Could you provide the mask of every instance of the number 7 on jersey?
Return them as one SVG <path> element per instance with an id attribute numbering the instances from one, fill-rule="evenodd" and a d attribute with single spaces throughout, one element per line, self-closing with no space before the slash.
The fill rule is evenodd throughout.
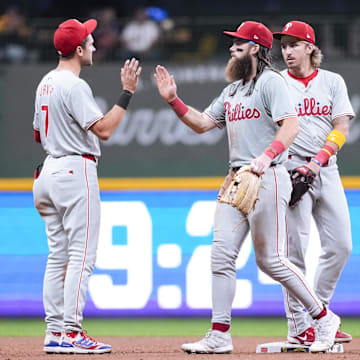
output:
<path id="1" fill-rule="evenodd" d="M 49 105 L 42 105 L 41 108 L 42 111 L 45 111 L 45 135 L 47 138 L 48 130 L 48 126 L 49 118 L 48 113 L 49 115 L 48 106 Z"/>

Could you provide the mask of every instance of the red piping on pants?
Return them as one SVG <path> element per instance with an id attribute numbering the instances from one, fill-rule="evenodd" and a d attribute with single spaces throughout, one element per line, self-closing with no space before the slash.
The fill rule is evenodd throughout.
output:
<path id="1" fill-rule="evenodd" d="M 75 313 L 76 324 L 78 324 L 78 312 L 79 298 L 80 290 L 82 279 L 85 263 L 87 252 L 88 241 L 89 229 L 90 206 L 90 199 L 89 188 L 87 172 L 87 167 L 86 160 L 84 160 L 85 170 L 85 177 L 87 189 L 88 200 L 87 205 L 88 203 L 87 210 L 87 220 L 86 237 L 85 248 L 83 261 L 82 266 L 82 268 L 79 281 L 76 304 L 76 315 Z"/>

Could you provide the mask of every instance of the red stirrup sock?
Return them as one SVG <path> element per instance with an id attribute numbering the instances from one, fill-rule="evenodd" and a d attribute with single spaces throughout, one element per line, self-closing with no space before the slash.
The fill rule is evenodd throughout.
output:
<path id="1" fill-rule="evenodd" d="M 225 332 L 229 330 L 230 326 L 229 324 L 215 323 L 213 323 L 212 326 L 212 330 L 216 330 L 218 331 Z"/>
<path id="2" fill-rule="evenodd" d="M 318 320 L 323 317 L 327 315 L 327 311 L 325 307 L 324 307 L 322 311 L 315 317 L 313 318 L 316 320 Z"/>

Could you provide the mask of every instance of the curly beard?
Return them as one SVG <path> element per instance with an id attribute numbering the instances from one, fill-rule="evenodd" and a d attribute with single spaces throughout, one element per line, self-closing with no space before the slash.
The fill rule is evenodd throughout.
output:
<path id="1" fill-rule="evenodd" d="M 246 54 L 245 56 L 240 59 L 234 58 L 233 57 L 229 59 L 227 66 L 226 65 L 225 76 L 227 81 L 232 82 L 242 79 L 246 81 L 250 80 L 250 78 L 252 71 L 252 59 L 250 54 Z"/>

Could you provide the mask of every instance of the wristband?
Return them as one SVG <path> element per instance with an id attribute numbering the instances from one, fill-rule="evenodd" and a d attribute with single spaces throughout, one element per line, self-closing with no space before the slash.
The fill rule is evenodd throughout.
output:
<path id="1" fill-rule="evenodd" d="M 119 99 L 117 103 L 117 105 L 121 107 L 126 110 L 129 104 L 131 98 L 133 94 L 129 91 L 124 89 L 120 95 Z"/>
<path id="2" fill-rule="evenodd" d="M 330 158 L 333 154 L 334 156 L 335 151 L 332 147 L 328 145 L 324 145 L 322 149 L 322 151 L 324 151 L 329 154 L 329 156 Z"/>
<path id="3" fill-rule="evenodd" d="M 326 140 L 330 141 L 336 144 L 337 145 L 339 150 L 341 149 L 341 148 L 344 144 L 346 140 L 346 139 L 342 132 L 338 130 L 332 130 L 329 134 Z"/>
<path id="4" fill-rule="evenodd" d="M 176 97 L 173 101 L 169 102 L 169 104 L 177 115 L 180 118 L 185 115 L 188 111 L 189 109 L 187 105 L 183 103 L 183 102 L 180 98 Z"/>
<path id="5" fill-rule="evenodd" d="M 334 149 L 331 147 L 327 145 L 324 145 L 324 146 L 319 152 L 316 156 L 315 159 L 318 163 L 319 161 L 320 166 L 323 166 L 328 163 L 329 158 L 335 153 Z"/>
<path id="6" fill-rule="evenodd" d="M 275 140 L 265 151 L 264 153 L 272 159 L 273 159 L 285 150 L 285 148 L 282 142 L 277 140 Z"/>
<path id="7" fill-rule="evenodd" d="M 310 160 L 314 162 L 321 167 L 322 165 L 322 163 L 315 158 L 313 158 Z"/>

